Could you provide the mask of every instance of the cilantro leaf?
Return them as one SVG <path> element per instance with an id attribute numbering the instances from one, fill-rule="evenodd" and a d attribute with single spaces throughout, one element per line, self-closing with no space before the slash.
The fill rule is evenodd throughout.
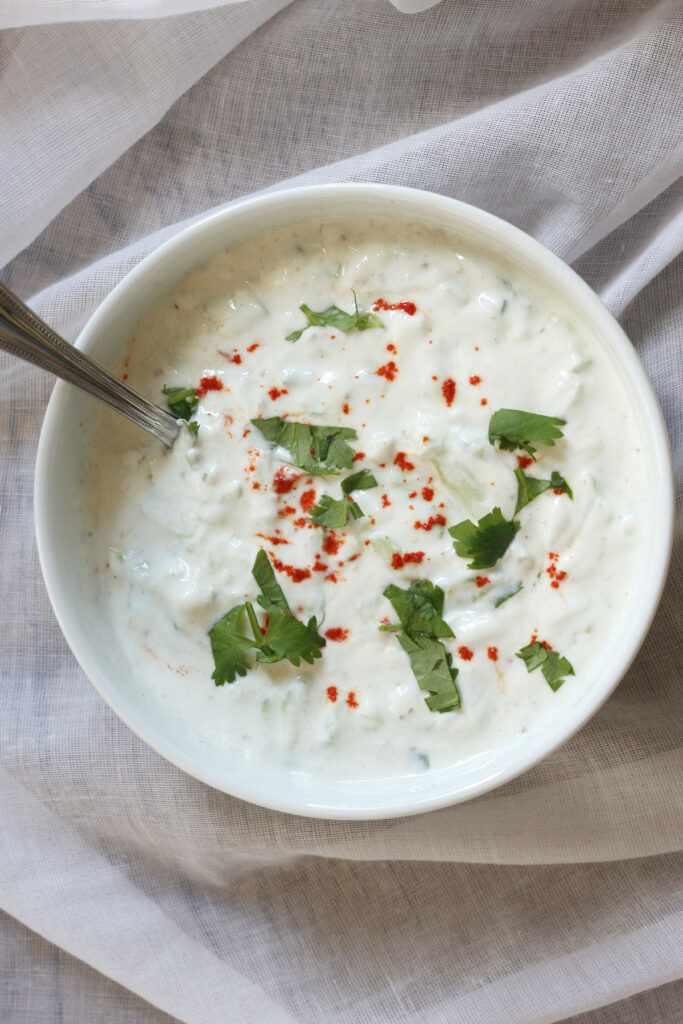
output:
<path id="1" fill-rule="evenodd" d="M 377 486 L 377 482 L 374 476 L 368 470 L 362 469 L 344 479 L 341 484 L 341 488 L 345 495 L 347 495 L 356 490 L 366 490 L 371 489 Z"/>
<path id="2" fill-rule="evenodd" d="M 322 496 L 319 503 L 311 510 L 310 520 L 320 526 L 337 529 L 342 528 L 346 523 L 349 516 L 355 519 L 362 518 L 365 514 L 361 508 L 348 496 L 353 490 L 367 490 L 377 486 L 377 482 L 373 475 L 367 470 L 361 470 L 346 478 L 341 484 L 341 488 L 344 495 L 341 499 L 334 499 L 326 494 Z"/>
<path id="3" fill-rule="evenodd" d="M 298 668 L 301 659 L 310 664 L 322 656 L 320 649 L 326 642 L 317 634 L 317 622 L 313 617 L 307 626 L 290 614 L 284 614 L 271 618 L 263 638 L 263 650 L 256 655 L 257 660 L 277 661 L 285 659 Z M 268 652 L 264 659 L 264 651 Z"/>
<path id="4" fill-rule="evenodd" d="M 403 631 L 413 636 L 422 634 L 435 638 L 454 637 L 453 631 L 443 619 L 444 591 L 427 579 L 413 581 L 405 591 L 394 584 L 387 586 L 383 592 L 394 608 L 400 620 Z"/>
<path id="5" fill-rule="evenodd" d="M 551 481 L 542 479 L 534 478 L 525 475 L 522 469 L 519 466 L 514 472 L 518 482 L 518 489 L 517 500 L 514 512 L 515 515 L 528 504 L 551 487 Z"/>
<path id="6" fill-rule="evenodd" d="M 192 417 L 196 412 L 199 402 L 195 388 L 169 387 L 164 385 L 162 392 L 167 397 L 169 409 L 178 419 L 182 419 L 189 423 Z"/>
<path id="7" fill-rule="evenodd" d="M 294 331 L 287 335 L 285 341 L 296 342 L 307 329 L 312 326 L 332 327 L 344 333 L 356 329 L 361 331 L 384 326 L 378 317 L 371 313 L 359 314 L 357 299 L 354 291 L 354 312 L 348 313 L 334 305 L 321 312 L 316 312 L 304 303 L 299 308 L 305 315 L 308 322 L 307 326 Z"/>
<path id="8" fill-rule="evenodd" d="M 497 440 L 501 449 L 511 451 L 518 448 L 528 453 L 533 459 L 536 449 L 533 443 L 554 446 L 555 440 L 564 436 L 560 427 L 567 423 L 563 419 L 511 409 L 500 409 L 494 413 L 490 421 L 488 435 L 489 441 L 493 446 Z"/>
<path id="9" fill-rule="evenodd" d="M 234 607 L 211 627 L 209 635 L 215 666 L 212 676 L 217 686 L 234 682 L 236 677 L 245 675 L 251 665 L 245 653 L 250 649 L 256 650 L 256 660 L 263 663 L 274 663 L 285 659 L 298 668 L 302 659 L 310 664 L 322 656 L 321 649 L 327 642 L 317 633 L 317 621 L 313 616 L 306 625 L 293 616 L 285 596 L 276 579 L 266 553 L 262 549 L 256 556 L 252 573 L 261 591 L 258 602 L 268 615 L 265 625 L 261 627 L 251 602 L 244 602 Z M 251 638 L 241 631 L 245 612 L 252 632 Z"/>
<path id="10" fill-rule="evenodd" d="M 458 670 L 452 667 L 452 655 L 446 652 L 443 644 L 439 641 L 423 635 L 412 636 L 402 632 L 397 638 L 409 657 L 412 669 L 419 687 L 430 694 L 424 698 L 429 710 L 444 713 L 461 707 L 460 695 L 456 685 Z"/>
<path id="11" fill-rule="evenodd" d="M 261 548 L 256 556 L 252 570 L 252 574 L 262 593 L 256 600 L 269 615 L 282 614 L 291 615 L 291 611 L 283 591 L 276 579 L 272 566 L 265 551 Z"/>
<path id="12" fill-rule="evenodd" d="M 452 667 L 452 656 L 446 650 L 440 638 L 455 636 L 442 617 L 444 602 L 444 591 L 427 579 L 413 581 L 405 591 L 392 584 L 383 591 L 400 618 L 400 626 L 382 626 L 382 630 L 398 630 L 397 639 L 409 657 L 413 672 L 420 688 L 430 694 L 424 700 L 431 711 L 447 712 L 461 707 L 461 703 L 456 681 L 458 670 Z"/>
<path id="13" fill-rule="evenodd" d="M 551 476 L 550 485 L 554 490 L 558 490 L 566 493 L 570 500 L 573 500 L 573 493 L 570 486 L 568 484 L 558 471 L 552 471 Z"/>
<path id="14" fill-rule="evenodd" d="M 538 640 L 520 649 L 516 656 L 524 660 L 528 673 L 540 667 L 547 682 L 553 691 L 557 691 L 563 683 L 566 676 L 575 674 L 572 664 L 557 652 L 547 648 Z"/>
<path id="15" fill-rule="evenodd" d="M 251 640 L 239 632 L 246 606 L 245 604 L 238 604 L 212 626 L 209 635 L 215 666 L 212 676 L 216 686 L 234 682 L 236 676 L 245 676 L 249 668 L 249 663 L 245 655 L 246 650 L 253 645 Z"/>
<path id="16" fill-rule="evenodd" d="M 518 482 L 518 490 L 517 501 L 514 513 L 515 515 L 535 498 L 542 493 L 551 488 L 562 491 L 567 494 L 569 498 L 573 500 L 573 495 L 570 487 L 558 471 L 553 471 L 550 480 L 528 477 L 519 466 L 514 472 Z"/>
<path id="17" fill-rule="evenodd" d="M 511 543 L 520 527 L 520 523 L 515 520 L 506 520 L 499 507 L 495 507 L 492 511 L 483 517 L 476 525 L 470 520 L 465 520 L 450 528 L 448 532 L 454 539 L 454 549 L 459 556 L 472 558 L 467 568 L 478 570 L 492 567 L 505 552 Z"/>
<path id="18" fill-rule="evenodd" d="M 196 412 L 199 402 L 195 388 L 169 387 L 165 385 L 162 390 L 163 394 L 167 396 L 169 409 L 177 418 L 182 420 L 192 437 L 193 441 L 197 438 L 199 424 L 192 419 Z"/>
<path id="19" fill-rule="evenodd" d="M 342 469 L 352 468 L 354 451 L 345 441 L 357 439 L 357 433 L 353 428 L 321 426 L 287 420 L 277 416 L 266 418 L 257 418 L 250 421 L 263 435 L 273 445 L 285 448 L 289 452 L 294 464 L 310 475 L 324 476 L 338 473 Z"/>
<path id="20" fill-rule="evenodd" d="M 334 499 L 328 495 L 323 495 L 320 500 L 311 511 L 310 520 L 317 525 L 330 529 L 340 529 L 345 526 L 348 518 L 350 502 L 348 498 Z M 358 510 L 360 515 L 364 514 Z"/>

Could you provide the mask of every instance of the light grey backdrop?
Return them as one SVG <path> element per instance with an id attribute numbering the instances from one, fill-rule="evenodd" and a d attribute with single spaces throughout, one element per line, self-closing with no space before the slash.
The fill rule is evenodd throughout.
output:
<path id="1" fill-rule="evenodd" d="M 0 587 L 0 1018 L 4 1024 L 161 1024 L 176 1019 L 192 1024 L 251 1021 L 347 1024 L 513 1024 L 681 1021 L 683 950 L 681 751 L 681 548 L 650 638 L 625 681 L 592 722 L 552 758 L 506 787 L 470 803 L 413 820 L 363 824 L 317 823 L 260 810 L 208 789 L 162 762 L 116 719 L 79 671 L 55 623 L 40 578 L 32 532 L 32 474 L 37 435 L 52 382 L 5 357 L 0 360 L 0 521 L 2 532 Z M 203 0 L 5 0 L 0 9 L 0 241 L 1 276 L 71 339 L 122 274 L 187 220 L 256 190 L 332 180 L 376 180 L 428 188 L 474 203 L 514 222 L 572 263 L 620 319 L 643 360 L 665 410 L 681 480 L 681 247 L 683 228 L 681 77 L 683 10 L 679 2 L 636 0 L 445 0 L 422 13 L 404 14 L 386 0 L 256 0 L 224 5 Z"/>

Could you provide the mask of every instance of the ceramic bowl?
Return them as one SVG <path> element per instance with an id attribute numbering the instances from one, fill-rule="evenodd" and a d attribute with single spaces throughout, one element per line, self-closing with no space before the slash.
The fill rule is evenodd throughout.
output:
<path id="1" fill-rule="evenodd" d="M 550 716 L 481 756 L 445 769 L 407 778 L 335 782 L 209 753 L 181 727 L 154 718 L 140 695 L 143 688 L 118 649 L 91 574 L 86 573 L 82 551 L 87 539 L 77 496 L 100 407 L 91 398 L 59 381 L 47 408 L 38 451 L 35 486 L 35 513 L 39 554 L 50 599 L 65 636 L 81 666 L 101 695 L 132 730 L 170 762 L 210 785 L 245 800 L 290 813 L 336 819 L 380 818 L 412 814 L 460 802 L 500 785 L 539 762 L 575 733 L 599 708 L 624 675 L 646 634 L 661 595 L 670 555 L 673 499 L 670 453 L 661 413 L 634 349 L 619 326 L 586 284 L 562 261 L 520 230 L 481 210 L 435 194 L 383 185 L 341 184 L 281 191 L 236 204 L 191 225 L 146 258 L 116 286 L 84 327 L 76 345 L 106 365 L 119 368 L 133 328 L 139 317 L 184 275 L 216 253 L 266 229 L 309 218 L 361 215 L 404 219 L 444 228 L 533 275 L 572 306 L 576 317 L 607 352 L 628 395 L 648 458 L 651 521 L 641 580 L 605 645 L 599 664 L 572 683 L 571 696 Z"/>

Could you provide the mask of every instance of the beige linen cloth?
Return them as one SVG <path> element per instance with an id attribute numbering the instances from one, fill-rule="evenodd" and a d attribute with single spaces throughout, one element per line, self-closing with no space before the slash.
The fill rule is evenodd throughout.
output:
<path id="1" fill-rule="evenodd" d="M 413 819 L 349 824 L 305 820 L 266 811 L 213 791 L 167 764 L 119 722 L 81 673 L 60 634 L 41 583 L 32 530 L 32 474 L 37 437 L 52 381 L 27 366 L 3 357 L 0 361 L 0 565 L 0 1021 L 4 1024 L 212 1024 L 259 1021 L 265 1024 L 590 1024 L 681 1021 L 683 948 L 681 750 L 681 539 L 664 599 L 643 650 L 623 683 L 590 724 L 547 761 L 501 789 L 461 806 Z M 644 362 L 667 417 L 681 481 L 681 185 L 683 7 L 668 0 L 449 0 L 433 5 L 405 0 L 249 0 L 234 4 L 195 0 L 5 0 L 0 3 L 0 254 L 1 276 L 70 339 L 121 276 L 184 222 L 256 190 L 338 180 L 393 182 L 453 195 L 514 222 L 571 263 L 619 318 Z"/>

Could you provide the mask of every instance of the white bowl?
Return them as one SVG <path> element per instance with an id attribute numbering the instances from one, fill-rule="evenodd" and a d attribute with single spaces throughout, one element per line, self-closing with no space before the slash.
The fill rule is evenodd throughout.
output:
<path id="1" fill-rule="evenodd" d="M 507 257 L 563 295 L 612 359 L 633 407 L 648 458 L 652 516 L 644 574 L 593 670 L 572 684 L 572 699 L 563 701 L 561 711 L 472 761 L 406 779 L 334 782 L 209 754 L 187 735 L 153 718 L 113 639 L 105 613 L 80 556 L 86 533 L 77 496 L 98 406 L 91 398 L 59 381 L 50 400 L 39 443 L 35 484 L 35 511 L 38 548 L 47 589 L 62 630 L 80 664 L 101 695 L 129 727 L 164 757 L 200 780 L 233 795 L 277 810 L 311 816 L 338 819 L 382 818 L 417 813 L 462 801 L 508 781 L 552 752 L 591 717 L 620 681 L 641 645 L 659 601 L 669 561 L 673 522 L 673 486 L 668 442 L 660 410 L 636 354 L 622 330 L 587 285 L 559 259 L 515 227 L 471 206 L 431 193 L 383 185 L 343 184 L 287 190 L 240 203 L 190 226 L 141 262 L 106 298 L 81 333 L 76 345 L 106 365 L 117 366 L 139 316 L 180 278 L 214 254 L 265 229 L 304 219 L 353 214 L 398 217 L 448 229 L 492 253 Z"/>

